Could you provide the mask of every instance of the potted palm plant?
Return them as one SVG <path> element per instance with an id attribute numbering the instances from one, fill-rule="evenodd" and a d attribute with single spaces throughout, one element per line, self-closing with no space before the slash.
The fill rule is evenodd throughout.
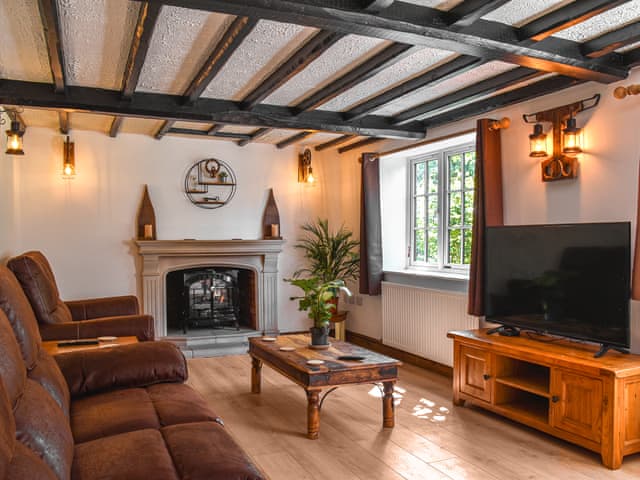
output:
<path id="1" fill-rule="evenodd" d="M 311 345 L 320 348 L 330 345 L 328 341 L 330 320 L 333 313 L 333 305 L 332 300 L 337 296 L 340 291 L 344 291 L 350 297 L 351 293 L 346 287 L 343 280 L 335 280 L 324 282 L 317 277 L 305 278 L 284 279 L 293 285 L 299 287 L 303 292 L 303 296 L 291 297 L 291 300 L 299 300 L 299 311 L 308 311 L 309 318 L 313 321 L 313 325 L 310 329 L 311 335 Z"/>

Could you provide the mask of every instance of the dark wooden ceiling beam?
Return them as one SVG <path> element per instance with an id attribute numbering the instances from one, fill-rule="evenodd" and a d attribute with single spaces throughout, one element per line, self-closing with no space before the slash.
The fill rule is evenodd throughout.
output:
<path id="1" fill-rule="evenodd" d="M 162 6 L 158 4 L 146 2 L 141 3 L 137 22 L 132 41 L 122 83 L 122 96 L 125 98 L 130 98 L 134 92 L 138 84 L 140 75 L 147 55 L 151 40 Z"/>
<path id="2" fill-rule="evenodd" d="M 626 78 L 628 70 L 608 57 L 606 62 L 601 59 L 588 59 L 580 54 L 577 42 L 570 42 L 571 48 L 556 49 L 558 42 L 539 42 L 529 46 L 518 42 L 523 39 L 534 36 L 539 21 L 530 22 L 526 31 L 495 22 L 477 20 L 469 29 L 446 25 L 448 12 L 398 1 L 379 13 L 373 13 L 360 9 L 339 8 L 344 3 L 331 0 L 319 0 L 312 2 L 300 0 L 245 0 L 241 2 L 229 0 L 149 0 L 155 2 L 189 8 L 247 16 L 303 25 L 345 33 L 386 39 L 399 43 L 442 49 L 489 60 L 499 60 L 527 67 L 582 79 L 608 83 Z M 588 15 L 611 8 L 610 4 L 620 4 L 622 1 L 581 0 L 562 8 L 574 7 L 564 11 L 565 19 L 579 10 L 581 19 Z M 583 4 L 588 4 L 589 8 L 584 9 Z M 554 12 L 544 17 L 554 16 Z"/>
<path id="3" fill-rule="evenodd" d="M 619 29 L 606 33 L 598 37 L 588 41 L 582 44 L 581 49 L 584 55 L 593 58 L 597 58 L 612 52 L 627 45 L 640 41 L 640 22 L 635 22 Z"/>
<path id="4" fill-rule="evenodd" d="M 388 118 L 370 115 L 356 121 L 345 121 L 340 112 L 318 111 L 304 112 L 294 117 L 288 107 L 260 104 L 252 111 L 242 110 L 237 102 L 215 99 L 201 98 L 194 105 L 184 105 L 181 96 L 142 92 L 135 92 L 130 101 L 123 100 L 119 90 L 109 90 L 84 87 L 68 86 L 66 95 L 54 93 L 51 84 L 8 80 L 0 80 L 0 104 L 17 105 L 54 109 L 61 109 L 112 115 L 160 119 L 165 120 L 169 123 L 177 121 L 197 122 L 210 124 L 237 125 L 286 129 L 321 131 L 393 138 L 424 138 L 424 133 L 420 127 L 396 127 L 391 125 Z M 160 131 L 171 128 L 164 125 Z"/>
<path id="5" fill-rule="evenodd" d="M 578 0 L 551 12 L 525 25 L 519 29 L 519 35 L 522 40 L 526 39 L 530 39 L 534 41 L 540 41 L 559 31 L 563 30 L 625 3 L 630 0 Z"/>
<path id="6" fill-rule="evenodd" d="M 249 139 L 241 140 L 237 142 L 238 146 L 242 147 L 253 141 L 258 139 L 262 137 L 271 131 L 273 129 L 267 128 L 259 128 L 250 134 Z"/>
<path id="7" fill-rule="evenodd" d="M 486 113 L 501 108 L 529 100 L 574 86 L 584 83 L 584 81 L 569 77 L 555 76 L 540 81 L 487 99 L 481 100 L 447 112 L 420 123 L 426 128 L 432 128 Z"/>
<path id="8" fill-rule="evenodd" d="M 38 4 L 44 31 L 51 71 L 55 87 L 55 91 L 59 93 L 64 91 L 66 86 L 66 79 L 64 69 L 64 52 L 56 0 L 38 0 Z M 19 21 L 19 19 L 14 20 Z"/>
<path id="9" fill-rule="evenodd" d="M 155 138 L 159 140 L 165 136 L 173 127 L 175 123 L 175 121 L 169 120 L 165 120 L 161 126 L 159 128 L 154 135 L 154 139 Z"/>
<path id="10" fill-rule="evenodd" d="M 296 51 L 279 67 L 265 80 L 246 96 L 242 101 L 243 107 L 249 109 L 254 107 L 289 80 L 299 73 L 315 60 L 339 40 L 345 36 L 345 34 L 321 30 Z"/>
<path id="11" fill-rule="evenodd" d="M 472 24 L 488 13 L 499 8 L 510 0 L 465 0 L 447 12 L 452 20 L 449 24 L 461 27 L 468 26 Z"/>
<path id="12" fill-rule="evenodd" d="M 371 137 L 344 146 L 339 148 L 338 151 L 340 154 L 356 149 L 364 147 L 383 140 L 383 138 Z"/>
<path id="13" fill-rule="evenodd" d="M 66 135 L 69 133 L 70 129 L 70 116 L 68 112 L 64 111 L 60 111 L 58 112 L 59 124 L 59 130 L 61 134 Z"/>
<path id="14" fill-rule="evenodd" d="M 355 138 L 357 135 L 344 135 L 339 137 L 323 143 L 315 146 L 314 148 L 316 151 L 320 151 L 337 146 L 348 141 Z"/>
<path id="15" fill-rule="evenodd" d="M 363 117 L 371 113 L 385 105 L 403 96 L 428 85 L 433 86 L 441 82 L 465 72 L 482 64 L 483 60 L 474 57 L 466 56 L 459 56 L 453 60 L 432 69 L 416 77 L 410 79 L 352 108 L 344 114 L 346 119 L 355 120 Z"/>
<path id="16" fill-rule="evenodd" d="M 109 136 L 113 138 L 117 137 L 124 119 L 124 117 L 119 116 L 115 116 L 117 117 L 114 117 L 110 127 L 109 134 Z"/>
<path id="17" fill-rule="evenodd" d="M 634 68 L 635 67 L 640 66 L 640 47 L 637 47 L 623 54 L 623 61 L 626 66 L 630 68 Z"/>
<path id="18" fill-rule="evenodd" d="M 209 130 L 208 129 L 206 133 L 211 136 L 214 136 L 225 126 L 221 124 L 215 124 Z"/>
<path id="19" fill-rule="evenodd" d="M 474 101 L 491 93 L 543 75 L 543 73 L 536 70 L 519 67 L 504 73 L 470 85 L 454 92 L 413 107 L 402 112 L 396 115 L 392 121 L 393 125 L 401 125 L 426 116 L 432 117 L 437 115 L 443 111 L 452 109 Z"/>
<path id="20" fill-rule="evenodd" d="M 188 103 L 192 103 L 196 101 L 230 58 L 234 52 L 241 44 L 246 37 L 253 29 L 257 23 L 257 19 L 251 19 L 247 17 L 238 17 L 230 25 L 214 48 L 209 57 L 184 93 Z"/>
<path id="21" fill-rule="evenodd" d="M 372 77 L 381 71 L 400 61 L 417 50 L 413 47 L 409 45 L 396 43 L 389 46 L 379 53 L 350 70 L 340 77 L 332 81 L 325 87 L 295 105 L 294 109 L 299 112 L 312 110 L 327 102 L 358 84 Z"/>
<path id="22" fill-rule="evenodd" d="M 302 140 L 315 133 L 316 132 L 310 131 L 304 131 L 289 137 L 277 143 L 276 146 L 278 149 L 282 149 L 288 146 L 298 142 Z"/>
<path id="23" fill-rule="evenodd" d="M 210 134 L 209 131 L 205 131 L 193 129 L 181 128 L 170 128 L 167 132 L 167 134 L 173 134 L 186 135 L 206 137 L 213 138 L 220 138 L 238 140 L 248 140 L 251 136 L 248 134 L 243 134 L 228 132 L 217 132 L 213 134 Z"/>

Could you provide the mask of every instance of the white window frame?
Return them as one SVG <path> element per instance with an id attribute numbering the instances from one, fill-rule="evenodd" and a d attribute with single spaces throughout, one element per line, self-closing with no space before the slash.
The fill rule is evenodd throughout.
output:
<path id="1" fill-rule="evenodd" d="M 447 160 L 449 156 L 475 150 L 475 143 L 463 143 L 424 154 L 407 158 L 408 185 L 407 226 L 408 249 L 407 264 L 409 268 L 432 272 L 453 273 L 468 276 L 469 266 L 461 264 L 452 264 L 448 262 L 448 253 L 447 248 L 450 228 L 448 215 L 449 209 L 449 164 Z M 438 263 L 431 263 L 414 260 L 415 244 L 415 188 L 414 175 L 415 165 L 423 162 L 425 163 L 436 158 L 438 162 L 438 208 L 437 212 L 438 220 Z M 461 235 L 464 236 L 464 230 L 473 226 L 464 224 L 464 196 L 461 211 Z M 470 191 L 464 187 L 464 163 L 462 164 L 461 192 Z M 428 169 L 425 167 L 425 188 L 428 188 Z M 425 209 L 426 219 L 428 222 L 428 202 L 425 202 Z M 464 248 L 463 238 L 460 248 Z M 428 249 L 428 236 L 425 240 Z M 464 249 L 460 254 L 464 255 Z M 428 197 L 428 193 L 424 196 Z"/>

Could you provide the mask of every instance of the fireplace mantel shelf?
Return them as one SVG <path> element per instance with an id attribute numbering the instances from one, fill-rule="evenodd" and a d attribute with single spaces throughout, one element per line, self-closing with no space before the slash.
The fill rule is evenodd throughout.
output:
<path id="1" fill-rule="evenodd" d="M 156 254 L 167 255 L 196 255 L 205 254 L 212 255 L 255 254 L 278 253 L 282 251 L 282 246 L 286 240 L 278 239 L 271 240 L 253 239 L 246 240 L 242 239 L 232 240 L 228 240 L 139 240 L 135 241 L 141 255 L 152 255 Z"/>

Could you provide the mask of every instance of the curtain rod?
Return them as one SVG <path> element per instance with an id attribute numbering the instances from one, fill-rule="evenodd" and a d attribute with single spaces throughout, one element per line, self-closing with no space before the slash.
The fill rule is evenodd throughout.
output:
<path id="1" fill-rule="evenodd" d="M 381 152 L 376 154 L 378 158 L 380 157 L 398 153 L 408 150 L 431 144 L 437 142 L 464 135 L 476 132 L 476 128 L 473 128 L 459 132 L 419 142 L 403 147 L 387 151 Z"/>

